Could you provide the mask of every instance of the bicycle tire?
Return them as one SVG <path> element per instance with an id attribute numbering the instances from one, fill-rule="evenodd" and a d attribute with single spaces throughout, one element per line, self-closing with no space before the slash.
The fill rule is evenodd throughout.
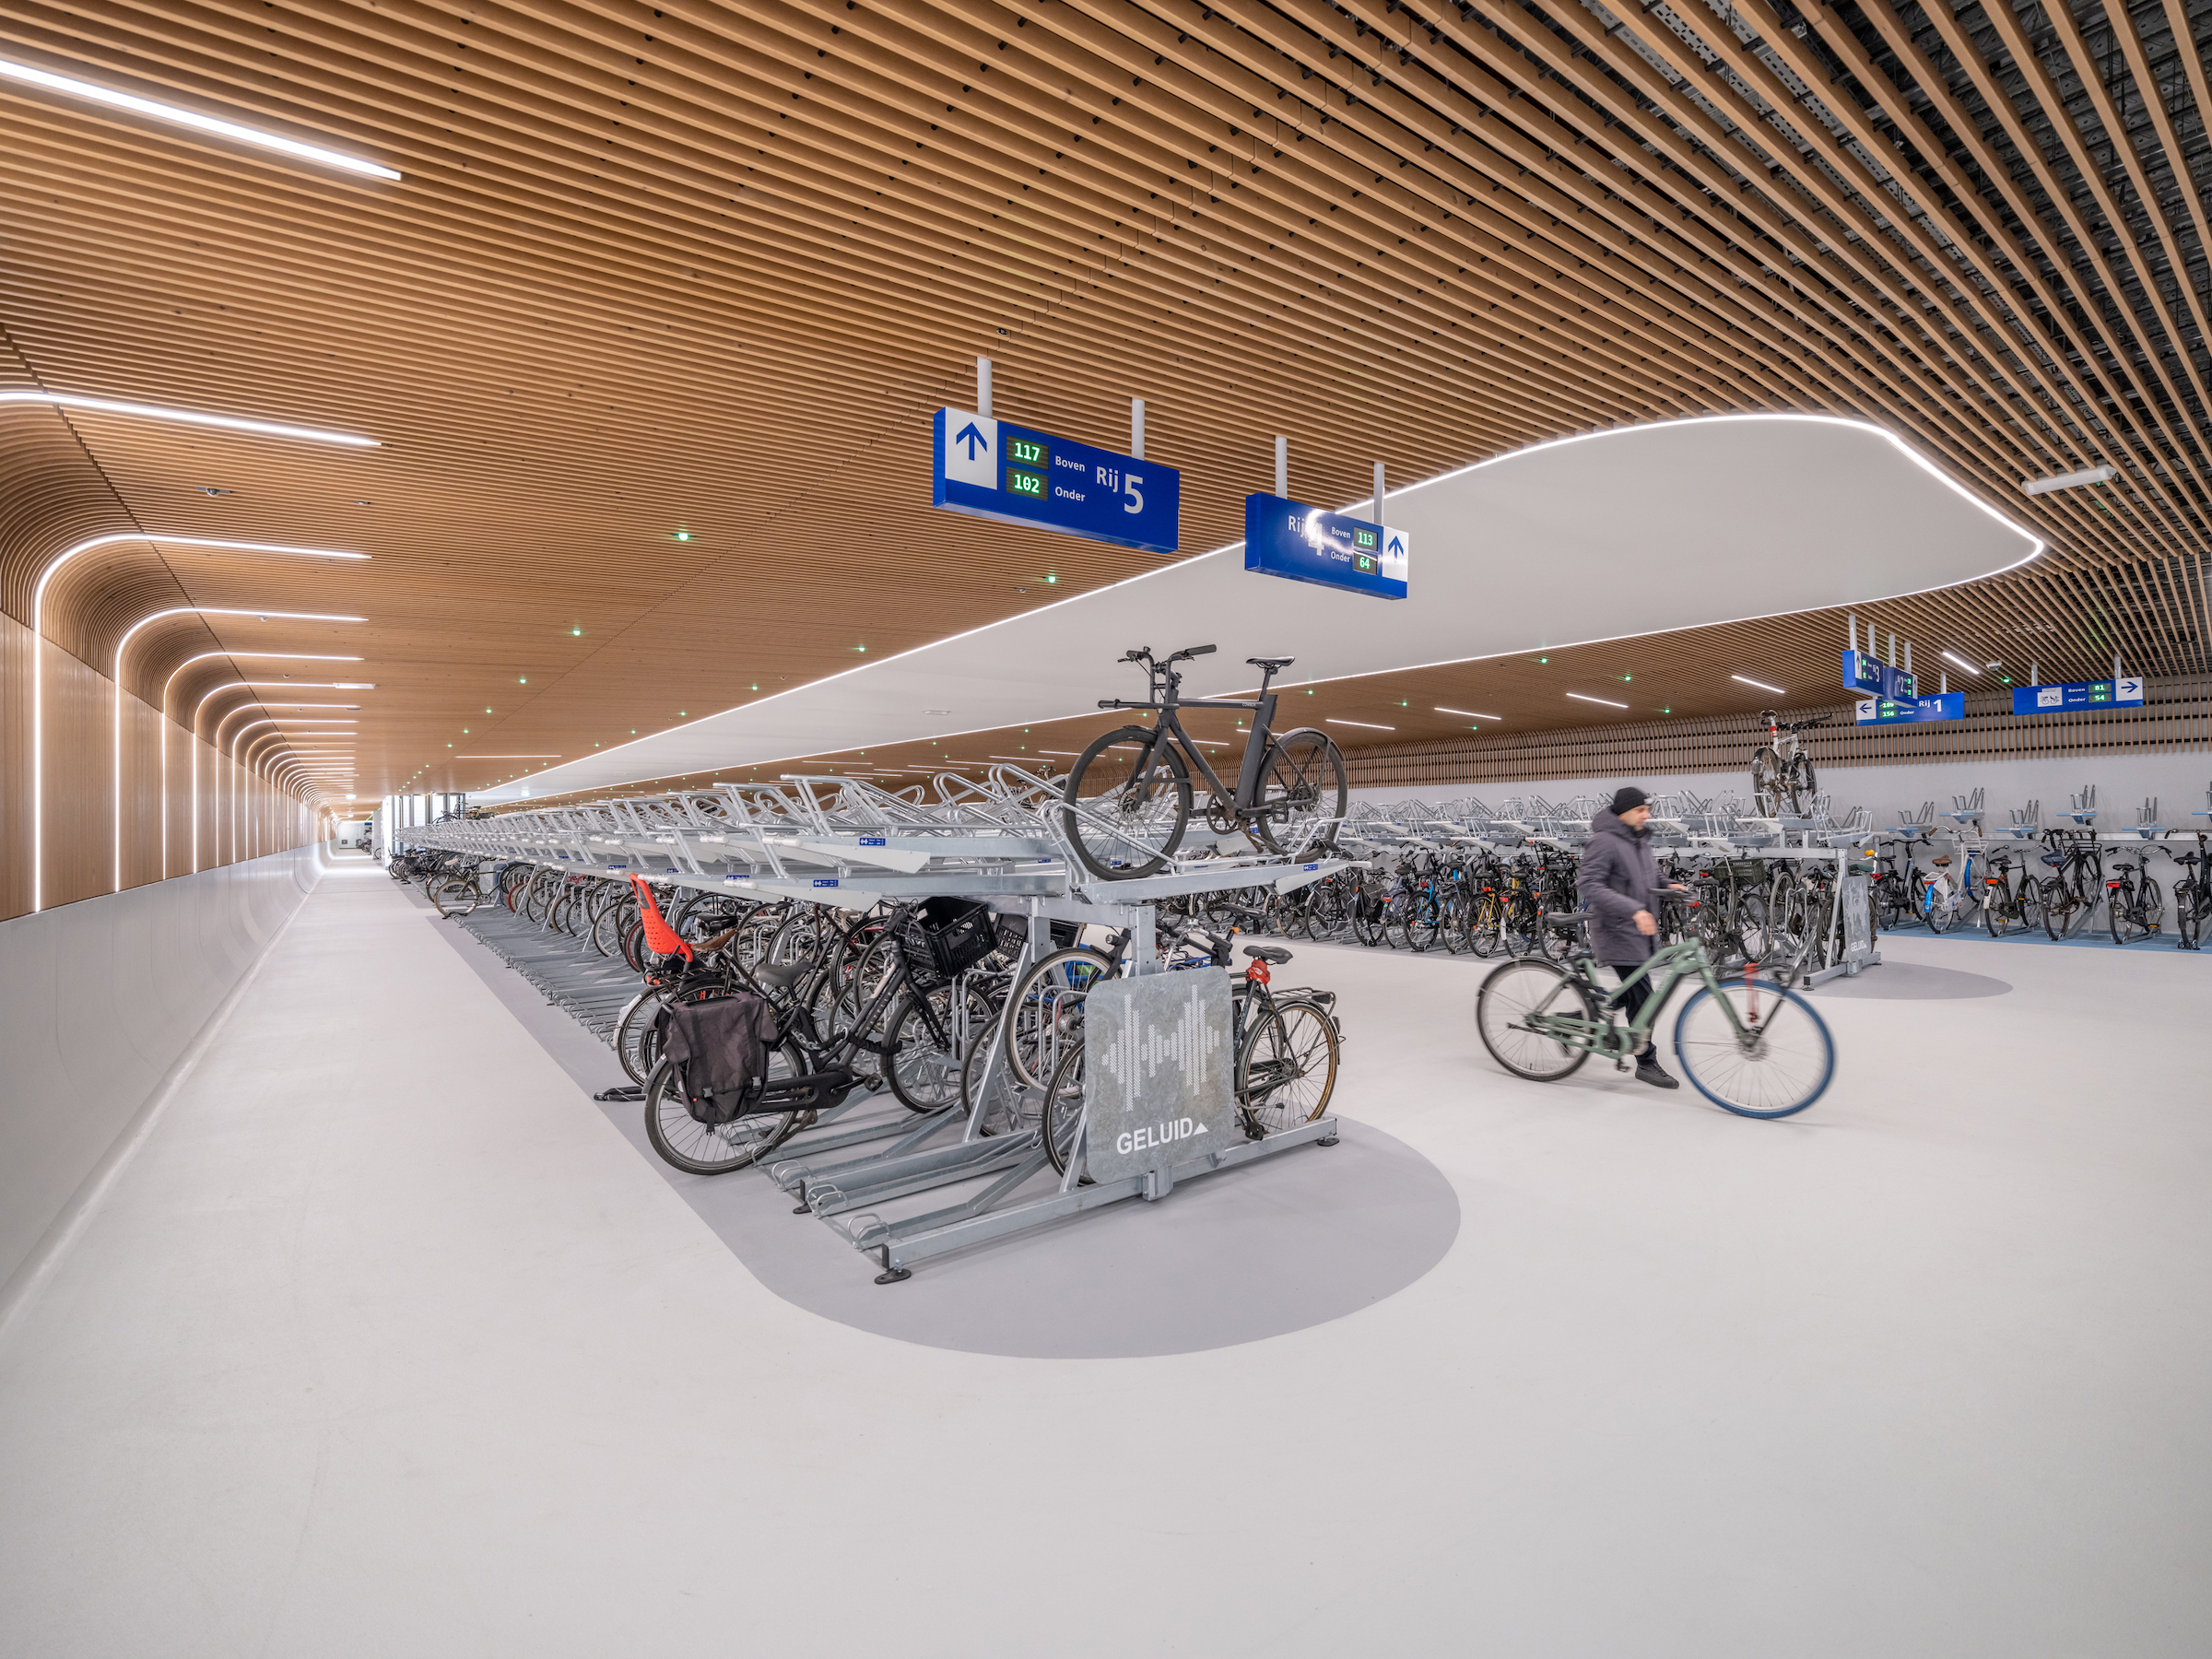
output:
<path id="1" fill-rule="evenodd" d="M 442 917 L 465 916 L 473 913 L 483 899 L 474 879 L 468 877 L 452 876 L 433 885 L 429 895 L 433 905 Z"/>
<path id="2" fill-rule="evenodd" d="M 1053 951 L 1031 965 L 1010 992 L 1003 1032 L 1006 1056 L 1016 1080 L 1027 1088 L 1042 1088 L 1047 1081 L 1037 1074 L 1055 1041 L 1062 1047 L 1070 1037 L 1079 1041 L 1081 1030 L 1080 1000 L 1092 983 L 1113 975 L 1116 964 L 1104 952 L 1088 946 L 1073 946 Z M 1052 1005 L 1049 1016 L 1043 1012 L 1048 996 Z"/>
<path id="3" fill-rule="evenodd" d="M 1259 781 L 1259 797 L 1248 820 L 1254 838 L 1266 851 L 1286 854 L 1297 846 L 1307 856 L 1334 842 L 1334 830 L 1324 832 L 1300 847 L 1301 829 L 1325 818 L 1342 821 L 1348 807 L 1348 777 L 1342 755 L 1331 737 L 1312 728 L 1298 728 L 1272 738 L 1263 758 Z"/>
<path id="4" fill-rule="evenodd" d="M 1130 725 L 1105 734 L 1089 743 L 1069 773 L 1063 794 L 1062 820 L 1066 838 L 1085 867 L 1100 879 L 1133 879 L 1157 873 L 1181 843 L 1192 813 L 1192 788 L 1188 766 L 1172 743 L 1153 728 Z M 1139 763 L 1157 756 L 1169 772 L 1164 787 L 1157 779 L 1142 796 L 1130 791 L 1139 767 L 1132 764 L 1130 778 L 1085 800 L 1081 793 L 1084 779 L 1108 751 L 1123 745 L 1139 747 Z M 1155 806 L 1155 800 L 1164 803 L 1170 821 L 1163 832 L 1140 835 L 1132 823 L 1120 835 L 1092 830 L 1100 845 L 1095 850 L 1085 836 L 1084 821 L 1075 808 L 1080 805 L 1094 812 L 1132 820 Z M 1136 847 L 1150 848 L 1150 857 L 1132 860 L 1130 855 Z"/>
<path id="5" fill-rule="evenodd" d="M 644 1117 L 649 1141 L 657 1154 L 674 1168 L 688 1173 L 710 1177 L 749 1167 L 789 1137 L 818 1096 L 812 1090 L 790 1111 L 743 1116 L 727 1125 L 711 1126 L 696 1123 L 675 1090 L 675 1065 L 665 1060 L 657 1065 L 645 1087 Z M 770 1051 L 770 1077 L 805 1076 L 804 1053 L 794 1044 L 786 1043 Z"/>
<path id="6" fill-rule="evenodd" d="M 1339 1063 L 1340 1044 L 1333 1019 L 1317 1005 L 1310 1002 L 1281 1000 L 1248 1030 L 1238 1056 L 1235 1085 L 1241 1117 L 1250 1138 L 1262 1139 L 1321 1117 L 1332 1097 Z"/>
<path id="7" fill-rule="evenodd" d="M 1053 1171 L 1065 1176 L 1072 1159 L 1081 1130 L 1083 1100 L 1083 1044 L 1079 1040 L 1064 1051 L 1053 1070 L 1041 1112 L 1041 1141 Z M 1089 1184 L 1088 1175 L 1082 1183 Z"/>
<path id="8" fill-rule="evenodd" d="M 1520 957 L 1490 970 L 1478 991 L 1476 1011 L 1477 1032 L 1493 1060 L 1512 1075 L 1536 1082 L 1559 1081 L 1582 1067 L 1592 1051 L 1512 1027 L 1537 1007 L 1558 1003 L 1562 994 L 1572 997 L 1576 1006 L 1562 1011 L 1598 1022 L 1599 1011 L 1587 987 L 1565 970 L 1548 960 Z"/>
<path id="9" fill-rule="evenodd" d="M 1708 1100 L 1739 1116 L 1774 1120 L 1804 1111 L 1818 1099 L 1832 1079 L 1835 1065 L 1834 1042 L 1823 1020 L 1802 995 L 1770 981 L 1722 982 L 1720 994 L 1754 1004 L 1761 994 L 1772 1000 L 1755 1018 L 1750 1008 L 1739 1009 L 1738 1018 L 1754 1027 L 1756 1048 L 1747 1050 L 1726 1018 L 1718 1012 L 1713 988 L 1700 985 L 1677 1016 L 1675 1030 L 1676 1057 L 1684 1074 Z M 1791 1023 L 1783 1027 L 1788 1045 L 1802 1050 L 1804 1064 L 1799 1080 L 1783 1077 L 1780 1067 L 1766 1066 L 1778 1053 L 1771 1034 L 1782 1009 L 1791 1010 Z M 1759 1080 L 1771 1078 L 1772 1087 L 1761 1088 Z"/>
<path id="10" fill-rule="evenodd" d="M 954 987 L 943 986 L 923 994 L 908 989 L 886 1022 L 884 1077 L 894 1098 L 910 1112 L 926 1115 L 959 1101 L 961 1058 L 948 1046 L 953 1033 Z M 993 1011 L 971 987 L 967 993 L 972 1010 L 983 1017 L 973 1047 L 988 1041 Z M 947 1043 L 941 1044 L 931 1035 L 925 1006 L 947 1036 Z"/>
<path id="11" fill-rule="evenodd" d="M 1761 817 L 1779 816 L 1786 765 L 1771 745 L 1763 745 L 1756 750 L 1752 759 L 1751 778 L 1754 797 Z"/>
<path id="12" fill-rule="evenodd" d="M 653 1026 L 666 994 L 665 986 L 647 985 L 626 1006 L 618 1018 L 611 1043 L 626 1075 L 636 1084 L 645 1085 L 658 1061 L 657 1034 Z"/>

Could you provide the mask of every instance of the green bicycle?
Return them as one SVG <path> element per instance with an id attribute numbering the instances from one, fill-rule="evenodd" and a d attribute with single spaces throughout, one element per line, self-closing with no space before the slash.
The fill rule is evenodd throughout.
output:
<path id="1" fill-rule="evenodd" d="M 1694 937 L 1659 949 L 1613 990 L 1599 984 L 1587 941 L 1588 912 L 1547 915 L 1545 924 L 1575 936 L 1565 965 L 1535 956 L 1501 964 L 1486 977 L 1477 994 L 1477 1023 L 1487 1050 L 1509 1073 L 1533 1081 L 1558 1081 L 1576 1071 L 1594 1052 L 1610 1058 L 1624 1071 L 1645 1044 L 1665 1006 L 1684 980 L 1702 981 L 1676 1020 L 1674 1051 L 1685 1075 L 1711 1102 L 1743 1116 L 1772 1119 L 1800 1112 L 1819 1098 L 1834 1074 L 1834 1045 L 1823 1020 L 1804 998 L 1771 981 L 1752 979 L 1749 966 L 1741 981 L 1723 981 L 1703 944 Z M 1641 980 L 1654 990 L 1633 1023 L 1617 1025 L 1610 1017 L 1630 983 Z"/>

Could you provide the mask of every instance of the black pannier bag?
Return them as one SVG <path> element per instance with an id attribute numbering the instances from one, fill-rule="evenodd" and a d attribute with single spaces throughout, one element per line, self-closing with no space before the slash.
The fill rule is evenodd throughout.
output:
<path id="1" fill-rule="evenodd" d="M 999 934 L 986 901 L 938 896 L 923 901 L 896 924 L 896 938 L 913 989 L 924 992 L 940 989 L 999 947 Z"/>
<path id="2" fill-rule="evenodd" d="M 757 995 L 739 994 L 671 1005 L 655 1016 L 665 1057 L 671 1063 L 689 1116 L 703 1125 L 717 1126 L 730 1123 L 759 1100 L 767 1079 L 769 1050 L 778 1032 L 772 1006 Z"/>

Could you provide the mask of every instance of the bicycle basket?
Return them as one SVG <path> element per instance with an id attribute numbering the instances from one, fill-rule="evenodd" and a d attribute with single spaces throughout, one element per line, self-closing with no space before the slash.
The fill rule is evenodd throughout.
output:
<path id="1" fill-rule="evenodd" d="M 987 903 L 981 900 L 939 897 L 923 901 L 896 924 L 896 938 L 914 990 L 937 990 L 999 947 L 999 934 Z"/>
<path id="2" fill-rule="evenodd" d="M 1762 861 L 1751 859 L 1738 859 L 1727 862 L 1726 867 L 1731 882 L 1739 888 L 1761 886 L 1770 878 L 1769 866 Z"/>

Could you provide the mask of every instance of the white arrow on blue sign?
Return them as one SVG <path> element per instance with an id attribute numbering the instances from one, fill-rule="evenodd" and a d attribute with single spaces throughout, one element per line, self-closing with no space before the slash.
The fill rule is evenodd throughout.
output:
<path id="1" fill-rule="evenodd" d="M 1180 472 L 1176 469 L 963 410 L 944 407 L 935 413 L 933 430 L 933 506 L 968 515 L 1040 527 L 1147 551 L 1170 553 L 1180 547 Z"/>

